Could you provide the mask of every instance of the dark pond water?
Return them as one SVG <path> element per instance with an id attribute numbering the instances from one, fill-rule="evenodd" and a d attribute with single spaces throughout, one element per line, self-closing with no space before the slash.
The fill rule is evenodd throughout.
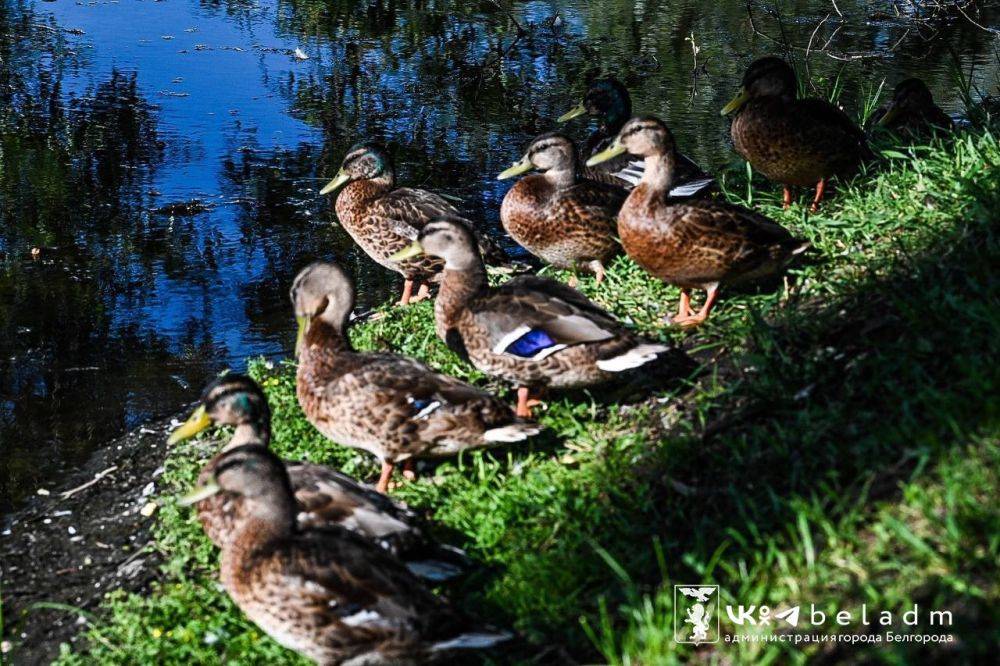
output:
<path id="1" fill-rule="evenodd" d="M 846 0 L 755 3 L 752 25 L 744 2 L 579 0 L 501 4 L 459 1 L 237 0 L 57 0 L 53 2 L 3 2 L 0 9 L 0 293 L 0 510 L 7 510 L 40 487 L 51 487 L 107 439 L 191 401 L 208 375 L 258 354 L 280 357 L 290 350 L 294 329 L 285 294 L 295 271 L 312 259 L 336 257 L 357 273 L 363 306 L 379 303 L 397 293 L 396 279 L 356 251 L 316 191 L 352 142 L 369 137 L 390 144 L 403 180 L 459 195 L 484 229 L 496 229 L 499 204 L 507 185 L 493 180 L 533 135 L 553 128 L 552 120 L 577 102 L 585 75 L 597 71 L 616 72 L 634 91 L 636 109 L 667 116 L 684 150 L 716 169 L 734 161 L 718 110 L 733 92 L 743 68 L 753 56 L 784 50 L 774 40 L 786 40 L 801 67 L 805 48 L 829 44 L 837 58 L 814 52 L 807 61 L 818 88 L 826 91 L 839 79 L 844 106 L 853 112 L 884 77 L 891 84 L 908 74 L 925 77 L 948 112 L 963 112 L 954 71 L 970 75 L 980 94 L 997 88 L 997 37 L 960 16 L 937 16 L 923 3 Z M 996 6 L 970 14 L 985 27 L 999 25 Z"/>

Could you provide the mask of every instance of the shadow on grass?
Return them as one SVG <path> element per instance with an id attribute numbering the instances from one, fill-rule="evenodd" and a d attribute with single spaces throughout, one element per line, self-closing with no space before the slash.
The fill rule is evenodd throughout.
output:
<path id="1" fill-rule="evenodd" d="M 695 583 L 711 579 L 711 570 L 722 546 L 725 560 L 753 559 L 752 546 L 741 546 L 733 534 L 750 535 L 750 543 L 795 524 L 797 502 L 820 502 L 833 517 L 859 502 L 894 498 L 902 481 L 921 478 L 939 457 L 966 444 L 982 428 L 997 425 L 998 376 L 992 360 L 1000 357 L 1000 286 L 995 276 L 1000 250 L 989 212 L 1000 208 L 999 173 L 958 184 L 971 203 L 972 218 L 956 220 L 949 234 L 935 238 L 911 255 L 901 243 L 893 254 L 847 282 L 836 301 L 797 302 L 774 321 L 752 320 L 746 328 L 749 352 L 720 362 L 709 380 L 717 387 L 710 408 L 700 404 L 693 392 L 665 405 L 653 404 L 649 410 L 649 433 L 641 456 L 629 469 L 612 462 L 591 481 L 598 489 L 582 488 L 562 502 L 563 522 L 585 527 L 565 530 L 544 543 L 521 543 L 524 553 L 509 576 L 518 581 L 511 604 L 493 608 L 493 615 L 517 621 L 535 641 L 560 637 L 575 656 L 587 660 L 594 655 L 569 618 L 597 614 L 599 596 L 611 607 L 626 601 L 626 591 L 608 566 L 614 561 L 640 589 L 655 590 L 666 572 L 673 581 Z M 963 660 L 986 658 L 993 646 L 988 602 L 971 598 L 954 608 Z M 542 602 L 545 612 L 523 618 L 532 610 L 517 606 L 517 593 L 529 598 L 533 590 L 562 590 L 564 596 Z M 954 588 L 943 582 L 919 590 L 921 600 L 942 608 L 955 597 Z M 970 560 L 965 575 L 988 583 L 991 572 Z M 653 541 L 661 544 L 666 561 L 658 564 Z M 897 648 L 929 654 L 926 644 Z M 512 590 L 493 590 L 494 600 Z"/>

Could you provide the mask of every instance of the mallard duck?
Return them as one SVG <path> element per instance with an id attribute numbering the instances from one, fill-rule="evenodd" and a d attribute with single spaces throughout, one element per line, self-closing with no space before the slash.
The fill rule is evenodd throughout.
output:
<path id="1" fill-rule="evenodd" d="M 811 208 L 815 213 L 823 196 L 827 178 L 852 174 L 871 153 L 863 132 L 843 111 L 828 101 L 812 98 L 796 99 L 797 84 L 794 70 L 783 60 L 776 57 L 766 57 L 753 62 L 746 72 L 739 93 L 720 111 L 724 115 L 735 113 L 730 132 L 736 150 L 756 169 L 772 180 L 784 184 L 784 207 L 791 206 L 791 186 L 815 187 L 815 195 Z"/>
<path id="2" fill-rule="evenodd" d="M 529 175 L 519 180 L 505 195 L 500 212 L 502 225 L 512 238 L 531 253 L 559 268 L 576 270 L 581 266 L 596 274 L 598 284 L 604 280 L 605 265 L 618 251 L 615 224 L 616 214 L 627 194 L 623 188 L 582 178 L 577 174 L 580 166 L 574 143 L 562 134 L 551 133 L 542 135 L 533 140 L 522 159 L 497 176 L 502 180 L 536 169 L 543 173 Z"/>
<path id="3" fill-rule="evenodd" d="M 199 504 L 221 492 L 239 497 L 244 509 L 233 536 L 221 551 L 220 580 L 225 590 L 246 616 L 280 644 L 322 664 L 424 664 L 459 648 L 486 648 L 511 638 L 507 633 L 479 630 L 424 586 L 393 555 L 341 527 L 302 529 L 296 522 L 297 507 L 285 466 L 266 447 L 245 445 L 226 451 L 214 467 L 213 476 L 182 499 L 183 504 Z"/>
<path id="4" fill-rule="evenodd" d="M 376 262 L 404 276 L 403 291 L 398 304 L 405 305 L 411 301 L 426 298 L 429 294 L 429 283 L 441 269 L 443 263 L 429 256 L 400 261 L 390 259 L 391 255 L 412 242 L 420 228 L 429 220 L 442 216 L 459 220 L 471 226 L 456 207 L 439 195 L 420 189 L 396 187 L 394 167 L 388 152 L 377 144 L 363 143 L 353 146 L 344 158 L 336 177 L 320 190 L 320 194 L 325 195 L 340 189 L 335 205 L 338 220 L 359 246 Z M 495 261 L 502 259 L 500 250 L 486 240 L 476 238 Z M 418 293 L 413 297 L 413 287 L 419 283 Z"/>
<path id="5" fill-rule="evenodd" d="M 346 333 L 355 295 L 352 281 L 336 264 L 314 263 L 299 273 L 290 291 L 299 324 L 297 386 L 298 400 L 309 421 L 324 435 L 341 445 L 368 451 L 380 459 L 383 469 L 376 489 L 386 493 L 395 464 L 417 458 L 435 458 L 455 455 L 462 450 L 484 448 L 523 440 L 541 431 L 537 425 L 519 420 L 501 400 L 458 379 L 439 374 L 414 359 L 387 353 L 355 352 Z M 472 232 L 461 222 L 452 222 L 473 238 Z"/>
<path id="6" fill-rule="evenodd" d="M 472 236 L 466 228 L 449 220 L 436 220 L 423 228 L 416 241 L 402 256 L 427 253 L 445 260 L 445 269 L 435 308 L 436 333 L 452 350 L 487 374 L 498 376 L 518 387 L 517 415 L 524 417 L 530 416 L 531 393 L 546 388 L 581 388 L 610 380 L 623 371 L 639 367 L 656 359 L 659 354 L 670 350 L 666 345 L 643 340 L 575 289 L 555 280 L 529 275 L 516 277 L 498 287 L 491 287 L 487 281 L 484 265 Z"/>
<path id="7" fill-rule="evenodd" d="M 900 82 L 895 88 L 891 101 L 876 113 L 873 119 L 880 126 L 895 132 L 915 138 L 923 137 L 937 130 L 950 130 L 954 127 L 951 117 L 935 104 L 932 94 L 924 82 L 917 78 L 910 78 Z"/>
<path id="8" fill-rule="evenodd" d="M 285 462 L 297 505 L 297 523 L 301 529 L 337 525 L 355 532 L 400 557 L 415 574 L 430 580 L 447 580 L 463 572 L 468 559 L 460 549 L 438 544 L 427 537 L 416 514 L 405 506 L 363 485 L 347 475 L 322 465 L 303 462 Z M 233 436 L 218 455 L 202 468 L 198 484 L 208 483 L 226 451 L 244 445 L 268 446 L 271 438 L 270 411 L 266 397 L 256 382 L 245 375 L 230 373 L 211 381 L 203 391 L 199 405 L 187 421 L 176 429 L 167 441 L 171 445 L 190 438 L 212 426 L 230 426 L 234 428 Z M 241 498 L 227 493 L 221 493 L 198 504 L 198 517 L 209 539 L 222 548 L 234 533 L 234 526 L 244 513 Z"/>
<path id="9" fill-rule="evenodd" d="M 663 122 L 651 116 L 630 119 L 610 147 L 589 160 L 594 164 L 626 152 L 645 159 L 645 172 L 639 184 L 630 194 L 619 214 L 619 233 L 625 252 L 649 273 L 682 289 L 678 315 L 671 321 L 682 326 L 698 325 L 707 318 L 717 298 L 720 286 L 745 281 L 775 273 L 795 255 L 805 250 L 808 245 L 768 218 L 743 207 L 708 199 L 674 203 L 667 201 L 666 196 L 672 182 L 676 153 L 672 134 Z M 690 289 L 704 289 L 708 295 L 702 309 L 696 314 L 690 309 Z"/>
<path id="10" fill-rule="evenodd" d="M 558 122 L 565 122 L 586 115 L 597 119 L 597 128 L 588 136 L 581 154 L 589 157 L 607 148 L 617 135 L 621 128 L 632 116 L 632 101 L 627 88 L 614 77 L 596 79 L 590 83 L 580 104 L 558 118 Z M 626 154 L 616 159 L 606 161 L 595 167 L 585 167 L 583 175 L 590 179 L 621 186 L 631 189 L 641 179 L 643 167 L 642 162 L 629 159 Z M 679 199 L 694 196 L 702 192 L 712 185 L 714 179 L 703 171 L 693 160 L 681 154 L 678 163 L 678 174 L 670 196 Z"/>

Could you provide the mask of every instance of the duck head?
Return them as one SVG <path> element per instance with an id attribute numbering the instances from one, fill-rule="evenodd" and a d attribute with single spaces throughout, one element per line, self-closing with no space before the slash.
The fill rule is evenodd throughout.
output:
<path id="1" fill-rule="evenodd" d="M 440 218 L 430 222 L 421 229 L 417 241 L 389 258 L 399 260 L 423 254 L 434 256 L 445 260 L 445 269 L 460 270 L 481 269 L 482 261 L 476 238 L 468 227 L 461 222 Z"/>
<path id="2" fill-rule="evenodd" d="M 575 174 L 577 163 L 577 154 L 575 146 L 571 140 L 564 135 L 553 132 L 536 137 L 531 143 L 523 157 L 498 175 L 498 179 L 502 180 L 534 170 L 546 173 L 560 174 L 568 173 L 571 179 Z"/>
<path id="3" fill-rule="evenodd" d="M 350 182 L 358 180 L 392 177 L 393 173 L 391 160 L 386 150 L 380 145 L 373 143 L 359 143 L 352 147 L 344 158 L 334 179 L 320 190 L 320 195 L 326 195 L 339 189 Z"/>
<path id="4" fill-rule="evenodd" d="M 569 111 L 558 118 L 558 122 L 566 122 L 574 118 L 585 115 L 593 117 L 609 132 L 617 132 L 632 114 L 632 104 L 629 92 L 621 82 L 614 78 L 609 77 L 594 80 L 588 87 L 582 102 Z"/>
<path id="5" fill-rule="evenodd" d="M 932 93 L 924 82 L 917 78 L 910 78 L 900 82 L 895 88 L 892 99 L 883 115 L 878 121 L 879 125 L 890 125 L 900 113 L 911 112 L 916 112 L 934 105 Z"/>
<path id="6" fill-rule="evenodd" d="M 236 373 L 228 373 L 215 379 L 206 386 L 202 393 L 199 405 L 185 423 L 173 431 L 167 442 L 171 445 L 190 438 L 212 426 L 224 425 L 236 427 L 236 432 L 229 446 L 235 446 L 251 441 L 267 446 L 270 436 L 270 411 L 266 397 L 256 382 L 248 376 Z"/>
<path id="7" fill-rule="evenodd" d="M 771 56 L 759 59 L 753 62 L 748 68 L 743 78 L 741 87 L 736 96 L 720 111 L 724 115 L 737 111 L 750 99 L 769 96 L 775 96 L 790 100 L 795 98 L 797 90 L 797 79 L 794 71 L 788 63 L 780 58 Z"/>
<path id="8" fill-rule="evenodd" d="M 353 282 L 348 274 L 336 264 L 321 262 L 315 262 L 300 271 L 293 282 L 290 294 L 298 326 L 296 345 L 296 355 L 300 352 L 306 334 L 314 319 L 319 318 L 331 325 L 342 335 L 346 329 L 347 323 L 354 306 L 355 291 Z"/>

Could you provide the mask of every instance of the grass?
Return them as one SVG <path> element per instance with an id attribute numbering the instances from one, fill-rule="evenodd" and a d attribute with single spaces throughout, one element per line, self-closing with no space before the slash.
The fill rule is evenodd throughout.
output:
<path id="1" fill-rule="evenodd" d="M 516 627 L 531 645 L 501 661 L 519 661 L 555 643 L 582 661 L 650 665 L 691 660 L 802 662 L 817 659 L 906 663 L 919 657 L 971 663 L 995 654 L 1000 550 L 998 376 L 991 362 L 1000 352 L 1000 287 L 995 276 L 1000 254 L 995 223 L 1000 205 L 1000 145 L 990 132 L 970 129 L 946 144 L 887 151 L 882 167 L 841 187 L 819 214 L 806 219 L 801 205 L 782 212 L 776 187 L 736 172 L 722 181 L 728 198 L 750 204 L 812 240 L 815 252 L 791 274 L 790 288 L 727 294 L 710 322 L 693 333 L 664 330 L 657 322 L 676 304 L 677 291 L 651 279 L 624 257 L 612 265 L 606 286 L 582 285 L 591 296 L 650 335 L 682 343 L 700 368 L 675 384 L 650 390 L 552 395 L 541 418 L 549 434 L 527 445 L 467 455 L 445 462 L 399 490 L 398 497 L 427 511 L 445 536 L 465 547 L 484 567 L 452 593 L 463 607 L 492 622 Z M 65 646 L 59 663 L 301 663 L 243 619 L 214 581 L 216 554 L 174 496 L 188 488 L 215 445 L 205 439 L 170 452 L 155 540 L 165 559 L 161 579 L 147 595 L 111 592 L 78 653 Z M 690 646 L 672 640 L 675 583 L 720 585 L 723 604 L 815 607 L 831 617 L 838 610 L 890 610 L 898 633 L 936 633 L 942 629 L 905 626 L 897 616 L 914 605 L 953 612 L 952 641 L 943 643 L 753 642 Z M 274 447 L 281 456 L 322 461 L 370 479 L 376 470 L 369 456 L 330 445 L 305 422 L 294 398 L 294 367 L 256 362 L 249 368 L 267 390 L 274 412 Z M 415 355 L 444 371 L 506 392 L 463 364 L 434 337 L 430 304 L 418 304 L 352 329 L 356 346 Z M 833 626 L 829 621 L 820 633 L 881 634 L 885 627 Z M 723 634 L 740 629 L 723 617 Z"/>

